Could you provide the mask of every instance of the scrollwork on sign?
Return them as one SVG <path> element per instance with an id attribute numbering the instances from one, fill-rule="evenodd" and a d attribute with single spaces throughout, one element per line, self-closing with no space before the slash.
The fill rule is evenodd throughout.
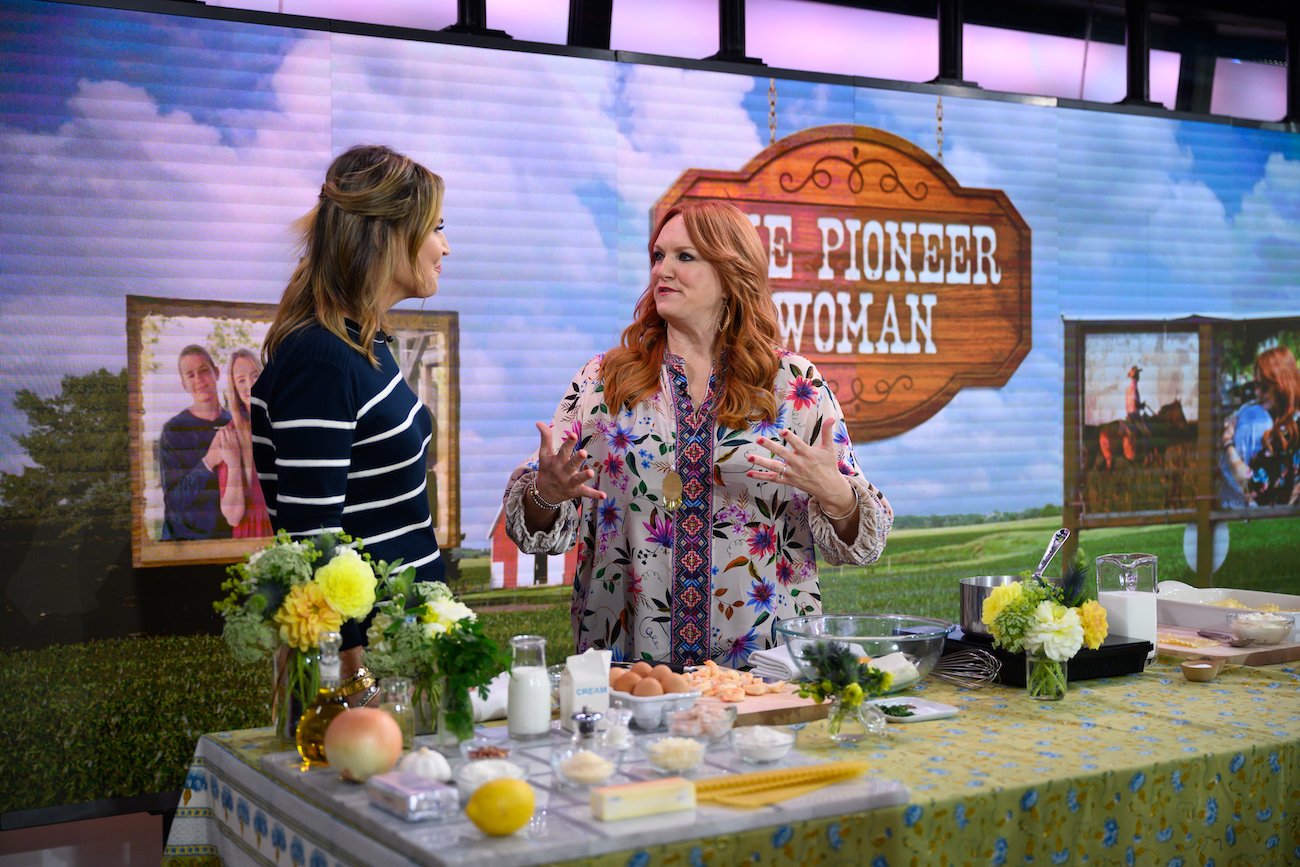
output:
<path id="1" fill-rule="evenodd" d="M 869 166 L 880 166 L 882 170 L 878 183 L 880 190 L 887 194 L 900 191 L 914 201 L 923 201 L 928 195 L 928 186 L 925 181 L 918 181 L 912 191 L 903 183 L 894 165 L 884 159 L 872 158 L 858 160 L 859 147 L 853 146 L 851 159 L 833 155 L 822 157 L 812 167 L 807 177 L 795 186 L 791 173 L 782 173 L 779 184 L 785 193 L 797 193 L 810 183 L 819 189 L 827 189 L 833 181 L 832 173 L 825 166 L 836 165 L 846 167 L 845 181 L 851 193 L 857 195 L 865 190 L 867 179 L 863 169 Z"/>
<path id="2" fill-rule="evenodd" d="M 897 387 L 904 391 L 909 391 L 915 386 L 911 375 L 903 374 L 897 377 L 891 382 L 884 379 L 877 380 L 872 388 L 878 397 L 867 396 L 867 385 L 862 379 L 855 377 L 850 386 L 851 397 L 849 402 L 860 402 L 868 404 L 882 403 L 889 398 Z"/>

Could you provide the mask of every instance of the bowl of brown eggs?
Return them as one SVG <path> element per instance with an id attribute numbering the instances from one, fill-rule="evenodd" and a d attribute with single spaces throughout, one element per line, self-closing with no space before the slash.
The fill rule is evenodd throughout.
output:
<path id="1" fill-rule="evenodd" d="M 630 667 L 612 666 L 610 674 L 611 699 L 622 699 L 632 712 L 634 725 L 643 730 L 651 730 L 663 726 L 665 712 L 689 708 L 699 698 L 700 692 L 692 689 L 687 679 L 664 664 L 654 665 L 644 661 L 639 661 Z"/>

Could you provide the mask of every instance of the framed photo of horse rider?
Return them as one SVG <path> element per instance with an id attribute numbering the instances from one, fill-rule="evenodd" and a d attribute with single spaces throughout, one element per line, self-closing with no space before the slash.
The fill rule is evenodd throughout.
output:
<path id="1" fill-rule="evenodd" d="M 1200 325 L 1191 321 L 1067 322 L 1066 381 L 1066 504 L 1077 510 L 1081 526 L 1183 522 L 1193 517 L 1204 466 L 1197 440 L 1202 400 L 1202 335 Z"/>

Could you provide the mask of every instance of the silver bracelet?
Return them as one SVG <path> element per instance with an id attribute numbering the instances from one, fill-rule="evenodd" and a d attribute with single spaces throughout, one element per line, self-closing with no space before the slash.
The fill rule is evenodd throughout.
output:
<path id="1" fill-rule="evenodd" d="M 851 488 L 854 498 L 854 502 L 853 507 L 843 515 L 835 516 L 828 514 L 823 507 L 823 514 L 829 521 L 837 521 L 845 519 L 849 517 L 859 510 L 860 504 L 859 495 L 856 486 L 851 484 Z"/>
<path id="2" fill-rule="evenodd" d="M 529 494 L 534 503 L 543 509 L 549 511 L 555 511 L 561 508 L 562 503 L 551 503 L 541 496 L 534 480 L 530 487 Z"/>

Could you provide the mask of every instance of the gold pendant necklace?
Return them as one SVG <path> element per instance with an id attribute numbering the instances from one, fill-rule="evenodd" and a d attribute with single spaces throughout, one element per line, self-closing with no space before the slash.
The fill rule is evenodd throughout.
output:
<path id="1" fill-rule="evenodd" d="M 674 468 L 666 474 L 663 480 L 663 507 L 667 512 L 672 513 L 682 505 L 683 484 L 681 476 Z"/>

